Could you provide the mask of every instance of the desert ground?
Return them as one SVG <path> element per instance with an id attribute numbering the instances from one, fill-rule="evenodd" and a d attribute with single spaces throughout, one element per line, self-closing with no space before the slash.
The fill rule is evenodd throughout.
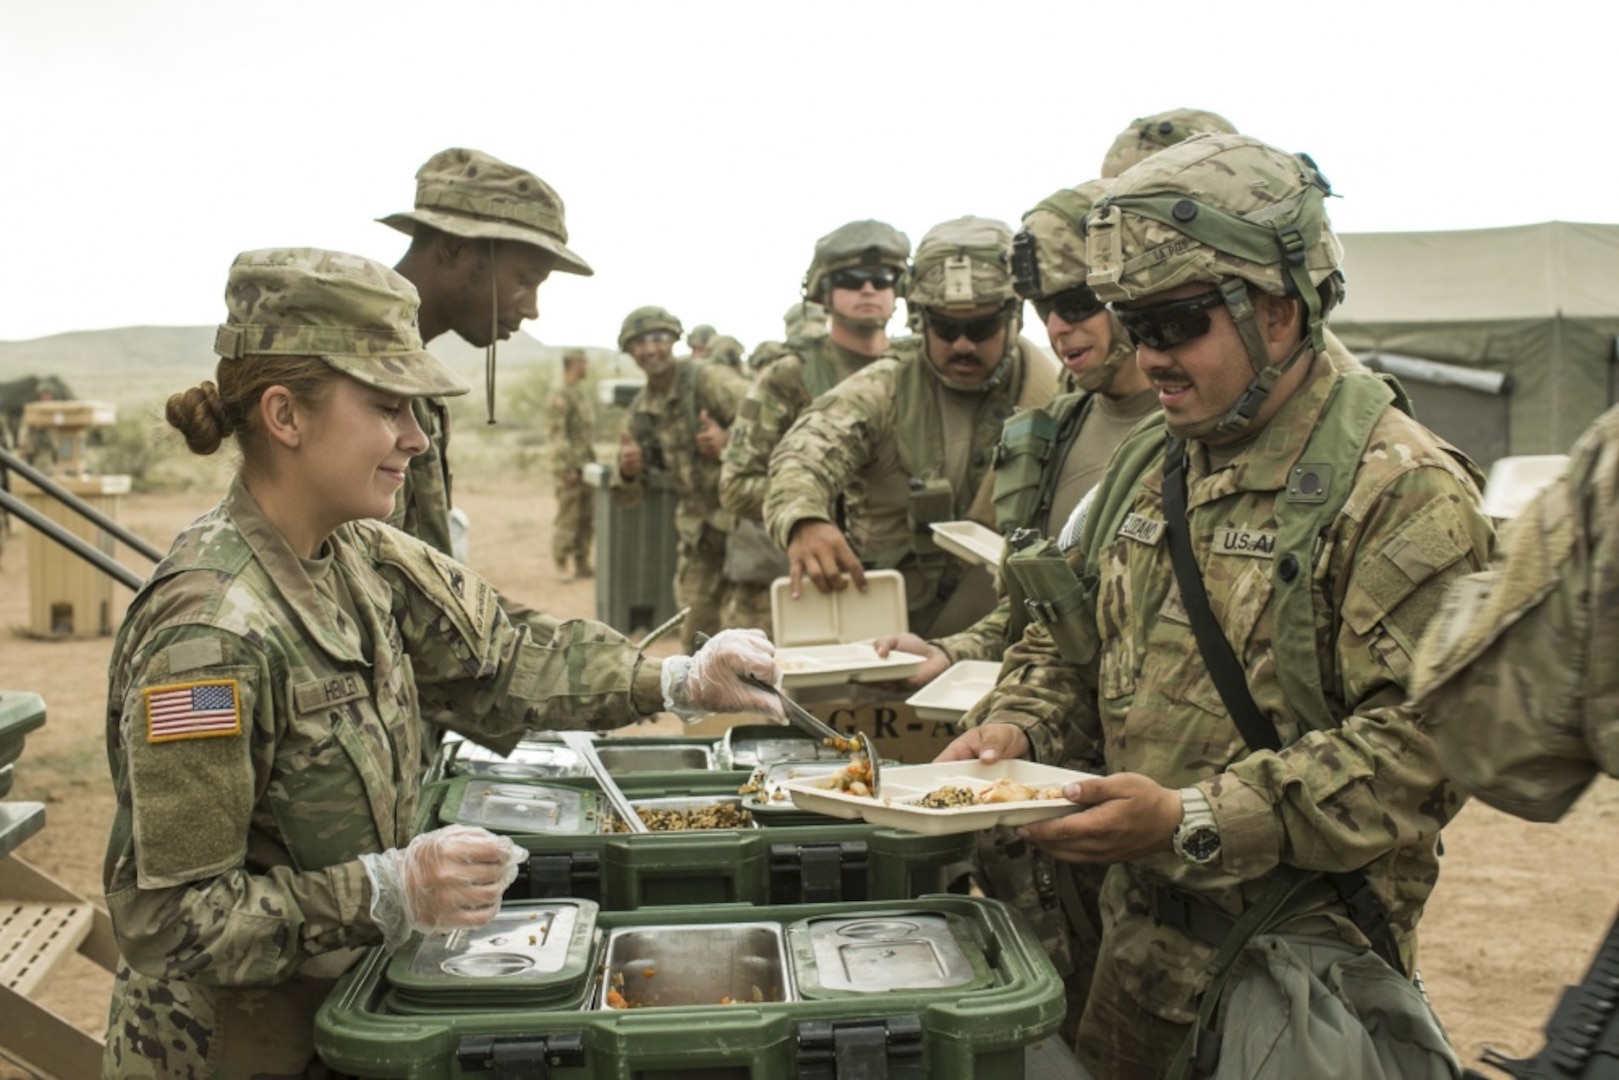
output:
<path id="1" fill-rule="evenodd" d="M 1467 806 L 1445 835 L 1442 877 L 1422 925 L 1421 972 L 1431 996 L 1465 1063 L 1474 1061 L 1486 1043 L 1516 1055 L 1532 1052 L 1559 988 L 1581 976 L 1619 898 L 1619 785 L 1604 781 L 1590 790 L 1565 821 L 1556 825 L 1527 824 L 1475 803 Z M 99 896 L 101 865 L 113 805 L 104 752 L 105 675 L 112 639 L 38 640 L 29 636 L 28 563 L 23 526 L 15 523 L 0 567 L 0 688 L 38 692 L 48 702 L 49 722 L 29 737 L 10 798 L 47 804 L 47 827 L 18 850 L 22 857 L 86 896 Z M 474 479 L 459 486 L 457 501 L 473 520 L 469 561 L 507 594 L 563 616 L 593 616 L 593 584 L 558 581 L 548 552 L 555 505 L 544 477 L 533 470 L 508 483 Z M 86 960 L 76 958 L 59 969 L 41 998 L 46 1005 L 90 1032 L 103 1031 L 111 976 Z M 121 523 L 164 548 L 180 526 L 212 504 L 219 489 L 203 487 L 186 494 L 128 496 L 118 509 Z M 151 569 L 139 556 L 125 552 L 120 559 L 140 574 Z M 114 607 L 121 611 L 131 594 L 115 586 Z M 28 1077 L 2 1062 L 0 1077 Z"/>

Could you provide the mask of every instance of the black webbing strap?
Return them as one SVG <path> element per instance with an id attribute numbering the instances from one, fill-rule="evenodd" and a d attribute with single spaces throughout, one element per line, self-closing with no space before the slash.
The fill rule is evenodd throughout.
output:
<path id="1" fill-rule="evenodd" d="M 1206 667 L 1231 718 L 1250 749 L 1279 751 L 1283 744 L 1274 725 L 1253 700 L 1240 662 L 1214 617 L 1192 547 L 1187 515 L 1186 448 L 1183 439 L 1166 440 L 1163 491 L 1166 531 L 1174 571 L 1197 644 Z M 1390 929 L 1387 911 L 1361 870 L 1327 874 L 1353 921 L 1370 942 L 1374 951 L 1394 969 L 1407 975 Z"/>

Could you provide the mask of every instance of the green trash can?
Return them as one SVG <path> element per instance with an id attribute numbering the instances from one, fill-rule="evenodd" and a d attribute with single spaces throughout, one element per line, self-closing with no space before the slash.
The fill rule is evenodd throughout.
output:
<path id="1" fill-rule="evenodd" d="M 633 806 L 681 812 L 728 804 L 750 811 L 746 826 L 638 833 L 604 831 L 614 814 L 592 779 L 563 777 L 534 782 L 465 775 L 427 788 L 418 821 L 422 831 L 450 824 L 474 825 L 508 836 L 531 853 L 506 895 L 510 899 L 582 898 L 600 904 L 605 910 L 629 910 L 651 906 L 795 903 L 905 899 L 946 889 L 952 868 L 970 857 L 972 834 L 930 836 L 767 806 L 737 792 L 747 774 L 709 773 L 672 784 L 665 778 L 620 780 L 619 785 Z"/>
<path id="2" fill-rule="evenodd" d="M 672 617 L 676 610 L 673 589 L 676 555 L 674 520 L 676 497 L 666 474 L 650 472 L 643 478 L 644 497 L 636 507 L 624 508 L 615 505 L 610 487 L 612 463 L 592 463 L 584 471 L 585 482 L 595 489 L 596 619 L 628 635 L 646 632 Z"/>
<path id="3" fill-rule="evenodd" d="M 414 939 L 393 956 L 374 949 L 340 981 L 316 1015 L 316 1047 L 329 1066 L 367 1080 L 455 1080 L 478 1076 L 638 1080 L 813 1080 L 867 1076 L 903 1080 L 1018 1080 L 1025 1076 L 1025 1049 L 1056 1030 L 1066 1008 L 1062 983 L 1030 927 L 1014 911 L 993 900 L 931 895 L 903 902 L 603 911 L 578 900 L 508 904 L 488 929 Z"/>

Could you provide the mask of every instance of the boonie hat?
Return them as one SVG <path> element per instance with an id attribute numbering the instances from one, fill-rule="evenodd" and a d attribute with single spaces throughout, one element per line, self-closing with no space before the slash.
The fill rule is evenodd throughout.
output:
<path id="1" fill-rule="evenodd" d="M 376 219 L 411 236 L 420 223 L 457 237 L 514 241 L 535 246 L 556 256 L 555 270 L 589 276 L 594 271 L 584 259 L 567 247 L 568 233 L 564 218 L 564 204 L 554 189 L 533 174 L 479 151 L 454 147 L 435 154 L 418 170 L 415 210 Z"/>
<path id="2" fill-rule="evenodd" d="M 341 373 L 384 392 L 408 396 L 451 396 L 469 393 L 470 385 L 425 350 L 418 327 L 419 295 L 409 281 L 390 268 L 361 256 L 310 248 L 247 251 L 237 256 L 229 271 L 226 290 L 227 320 L 217 328 L 214 351 L 227 361 L 256 356 L 316 356 Z"/>

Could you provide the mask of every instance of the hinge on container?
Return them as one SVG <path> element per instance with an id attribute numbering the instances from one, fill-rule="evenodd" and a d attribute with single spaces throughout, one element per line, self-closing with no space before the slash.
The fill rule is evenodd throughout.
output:
<path id="1" fill-rule="evenodd" d="M 564 1066 L 582 1066 L 586 1063 L 583 1034 L 574 1032 L 544 1035 L 504 1036 L 467 1036 L 462 1038 L 456 1049 L 456 1062 L 464 1072 L 491 1072 L 497 1080 L 547 1080 L 553 1067 Z"/>
<path id="2" fill-rule="evenodd" d="M 780 843 L 772 845 L 770 850 L 771 904 L 813 903 L 867 900 L 867 845 L 862 841 L 809 844 Z"/>
<path id="3" fill-rule="evenodd" d="M 519 876 L 510 891 L 512 895 L 534 899 L 578 898 L 600 902 L 600 862 L 597 853 L 580 851 L 551 854 L 534 853 L 519 869 Z"/>
<path id="4" fill-rule="evenodd" d="M 797 1026 L 797 1080 L 926 1080 L 923 1028 L 919 1015 L 857 1020 L 804 1022 Z"/>

